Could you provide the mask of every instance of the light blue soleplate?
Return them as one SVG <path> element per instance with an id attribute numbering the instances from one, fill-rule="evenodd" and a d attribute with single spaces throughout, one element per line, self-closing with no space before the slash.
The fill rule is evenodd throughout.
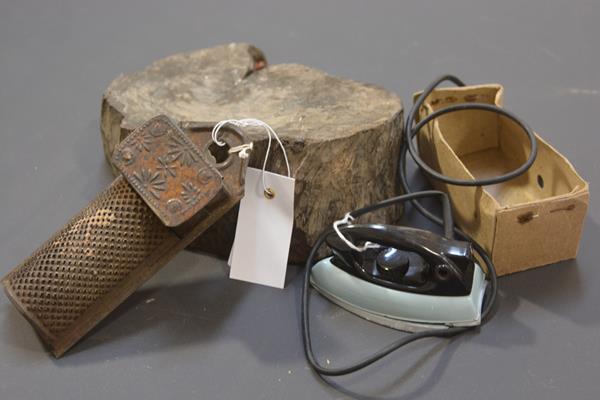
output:
<path id="1" fill-rule="evenodd" d="M 484 273 L 479 265 L 475 264 L 473 280 L 470 294 L 465 296 L 436 296 L 399 291 L 377 285 L 358 278 L 333 265 L 330 257 L 318 262 L 313 268 L 311 274 L 311 283 L 314 288 L 333 302 L 353 313 L 370 321 L 399 330 L 410 332 L 416 332 L 429 329 L 444 329 L 457 326 L 475 326 L 481 324 L 481 311 L 484 294 L 487 284 Z"/>

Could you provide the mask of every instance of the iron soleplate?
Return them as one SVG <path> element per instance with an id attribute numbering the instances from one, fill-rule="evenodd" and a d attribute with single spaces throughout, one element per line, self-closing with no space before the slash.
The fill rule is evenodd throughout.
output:
<path id="1" fill-rule="evenodd" d="M 333 265 L 330 257 L 320 260 L 311 270 L 311 284 L 322 295 L 343 308 L 365 319 L 387 327 L 408 332 L 416 332 L 432 329 L 443 329 L 460 326 L 464 327 L 480 325 L 482 304 L 487 283 L 484 273 L 479 265 L 475 264 L 474 273 L 470 294 L 465 296 L 439 296 L 411 293 L 383 287 L 361 279 Z"/>

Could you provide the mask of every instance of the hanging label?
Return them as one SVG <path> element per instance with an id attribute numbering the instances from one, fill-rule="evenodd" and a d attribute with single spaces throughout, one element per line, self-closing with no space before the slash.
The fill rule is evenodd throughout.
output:
<path id="1" fill-rule="evenodd" d="M 245 195 L 240 203 L 239 212 L 234 243 L 229 257 L 230 273 L 230 278 L 261 284 L 278 288 L 284 288 L 294 217 L 294 190 L 295 182 L 293 178 L 253 168 L 247 168 L 245 183 Z"/>

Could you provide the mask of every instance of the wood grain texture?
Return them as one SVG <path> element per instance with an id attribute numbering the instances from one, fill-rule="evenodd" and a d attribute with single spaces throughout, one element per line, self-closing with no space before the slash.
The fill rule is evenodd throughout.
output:
<path id="1" fill-rule="evenodd" d="M 231 44 L 187 53 L 178 54 L 159 60 L 142 70 L 117 77 L 105 91 L 102 103 L 101 128 L 105 152 L 109 161 L 116 145 L 142 122 L 158 114 L 165 114 L 181 123 L 184 128 L 191 121 L 216 121 L 232 118 L 258 118 L 270 124 L 280 136 L 287 150 L 296 184 L 295 201 L 295 221 L 290 262 L 300 262 L 304 260 L 311 245 L 321 231 L 350 210 L 398 194 L 397 166 L 402 127 L 402 103 L 396 95 L 379 87 L 333 76 L 306 66 L 295 64 L 268 65 L 262 51 L 248 44 Z M 237 210 L 233 210 L 195 242 L 193 247 L 222 256 L 227 256 L 233 239 Z M 265 154 L 267 138 L 262 129 L 250 128 L 246 132 L 255 145 L 249 165 L 260 169 Z M 400 217 L 401 207 L 383 210 L 363 220 L 394 223 Z M 285 174 L 285 165 L 281 151 L 274 148 L 267 165 L 268 170 Z"/>

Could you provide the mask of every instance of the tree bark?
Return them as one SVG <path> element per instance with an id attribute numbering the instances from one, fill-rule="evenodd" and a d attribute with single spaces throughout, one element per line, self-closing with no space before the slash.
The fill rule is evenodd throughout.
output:
<path id="1" fill-rule="evenodd" d="M 102 101 L 101 129 L 106 156 L 109 161 L 116 145 L 141 123 L 158 114 L 165 114 L 180 122 L 185 129 L 186 122 L 230 119 L 255 118 L 265 121 L 277 132 L 285 146 L 296 182 L 295 195 L 295 222 L 290 253 L 290 263 L 304 262 L 311 246 L 322 230 L 351 210 L 399 194 L 397 168 L 402 129 L 402 104 L 397 96 L 382 88 L 332 76 L 304 65 L 284 64 L 268 66 L 262 51 L 248 44 L 230 44 L 188 53 L 178 54 L 156 61 L 143 70 L 119 76 L 107 88 Z M 228 256 L 235 230 L 237 209 L 229 213 L 196 241 L 192 247 L 222 256 Z M 255 147 L 251 154 L 249 165 L 260 169 L 265 155 L 267 136 L 261 129 L 249 128 L 247 132 Z M 364 217 L 361 221 L 396 222 L 402 213 L 402 207 L 392 207 Z M 281 149 L 273 147 L 267 165 L 268 170 L 282 174 L 287 173 Z"/>

